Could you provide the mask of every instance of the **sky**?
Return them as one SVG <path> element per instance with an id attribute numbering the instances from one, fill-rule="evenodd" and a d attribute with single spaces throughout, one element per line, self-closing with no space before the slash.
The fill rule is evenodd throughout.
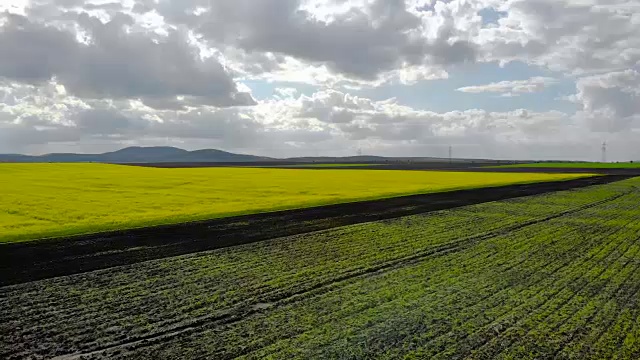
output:
<path id="1" fill-rule="evenodd" d="M 454 157 L 549 160 L 600 160 L 602 143 L 607 142 L 607 161 L 640 160 L 640 0 L 77 0 L 1 0 L 0 5 L 0 153 L 105 152 L 128 146 L 174 146 L 190 150 L 208 148 L 277 157 L 304 156 L 340 156 L 362 154 L 389 156 L 446 156 L 451 145 Z"/>

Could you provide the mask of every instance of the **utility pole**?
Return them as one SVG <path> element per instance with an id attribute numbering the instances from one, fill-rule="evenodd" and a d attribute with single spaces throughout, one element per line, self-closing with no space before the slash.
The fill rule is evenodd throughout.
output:
<path id="1" fill-rule="evenodd" d="M 450 144 L 448 150 L 449 164 L 452 164 L 452 147 Z"/>
<path id="2" fill-rule="evenodd" d="M 601 147 L 602 155 L 602 161 L 604 164 L 607 160 L 606 156 L 607 146 L 606 142 L 605 140 L 602 144 L 602 149 Z"/>

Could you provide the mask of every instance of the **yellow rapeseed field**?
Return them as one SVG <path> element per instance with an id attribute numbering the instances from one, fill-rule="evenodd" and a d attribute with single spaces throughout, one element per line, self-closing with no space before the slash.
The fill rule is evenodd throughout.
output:
<path id="1" fill-rule="evenodd" d="M 99 164 L 0 164 L 0 242 L 23 241 L 46 237 L 64 236 L 110 230 L 206 219 L 251 213 L 315 206 L 317 205 L 459 189 L 575 178 L 586 175 L 554 174 L 438 172 L 378 170 L 322 170 L 255 168 L 213 168 L 165 169 Z"/>

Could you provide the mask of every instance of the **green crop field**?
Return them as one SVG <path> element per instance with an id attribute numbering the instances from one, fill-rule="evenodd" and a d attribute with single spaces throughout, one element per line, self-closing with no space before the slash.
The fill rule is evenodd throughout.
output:
<path id="1" fill-rule="evenodd" d="M 537 163 L 515 164 L 495 166 L 491 166 L 491 168 L 583 168 L 590 169 L 588 168 L 599 169 L 640 169 L 640 163 L 598 163 L 594 162 L 576 163 L 571 162 L 565 163 L 561 163 L 550 162 L 546 163 Z"/>
<path id="2" fill-rule="evenodd" d="M 379 166 L 383 166 L 386 164 L 377 164 L 355 163 L 350 163 L 352 164 L 346 163 L 298 163 L 300 164 L 278 165 L 269 165 L 263 167 L 282 167 L 287 168 L 285 167 L 304 168 L 322 168 L 329 167 L 327 168 L 336 167 L 364 167 Z"/>
<path id="3" fill-rule="evenodd" d="M 239 168 L 211 168 L 165 169 L 99 164 L 0 164 L 0 242 L 22 241 L 45 237 L 73 235 L 100 231 L 197 220 L 243 214 L 314 206 L 318 205 L 458 189 L 576 178 L 577 175 L 464 173 L 358 170 L 318 170 Z"/>
<path id="4" fill-rule="evenodd" d="M 0 288 L 0 358 L 137 358 L 354 359 L 378 358 L 393 359 L 541 359 L 545 358 L 640 359 L 640 178 L 605 185 L 489 203 L 383 221 L 354 225 L 234 247 L 152 261 Z"/>

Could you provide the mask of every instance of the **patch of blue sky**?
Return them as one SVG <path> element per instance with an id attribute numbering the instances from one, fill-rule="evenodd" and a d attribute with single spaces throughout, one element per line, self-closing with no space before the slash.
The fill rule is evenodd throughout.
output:
<path id="1" fill-rule="evenodd" d="M 478 11 L 478 15 L 482 16 L 482 21 L 484 25 L 495 24 L 497 24 L 499 19 L 507 16 L 507 12 L 505 12 L 499 11 L 493 8 L 485 8 Z"/>
<path id="2" fill-rule="evenodd" d="M 259 101 L 274 98 L 278 95 L 275 89 L 282 88 L 293 88 L 297 90 L 296 94 L 310 96 L 321 88 L 314 85 L 297 82 L 283 82 L 285 81 L 270 82 L 262 80 L 243 80 L 241 82 L 249 87 L 254 98 Z"/>
<path id="3" fill-rule="evenodd" d="M 449 79 L 422 81 L 412 85 L 397 84 L 375 88 L 352 91 L 355 94 L 377 100 L 382 100 L 394 97 L 402 104 L 416 109 L 443 112 L 472 109 L 483 109 L 496 112 L 509 111 L 522 108 L 534 111 L 543 111 L 556 110 L 571 113 L 575 112 L 575 105 L 561 98 L 575 92 L 575 82 L 571 79 L 564 78 L 559 74 L 546 71 L 525 64 L 521 62 L 511 62 L 502 67 L 495 63 L 478 63 L 470 65 L 459 66 L 449 70 Z M 522 94 L 512 97 L 505 97 L 498 93 L 465 93 L 456 90 L 461 87 L 486 84 L 503 81 L 525 80 L 536 76 L 543 76 L 557 78 L 557 83 L 552 84 L 541 92 Z"/>
<path id="4" fill-rule="evenodd" d="M 497 24 L 499 19 L 507 16 L 507 12 L 499 11 L 492 7 L 488 7 L 482 9 L 478 11 L 478 15 L 482 17 L 482 21 L 485 26 L 491 24 Z M 435 11 L 435 1 L 430 2 L 417 7 L 415 10 L 424 12 L 431 11 Z M 451 0 L 444 0 L 444 2 L 448 2 Z"/>
<path id="5" fill-rule="evenodd" d="M 482 109 L 493 112 L 502 112 L 523 109 L 540 112 L 554 110 L 570 113 L 576 112 L 576 105 L 562 98 L 575 93 L 575 81 L 558 74 L 519 62 L 511 62 L 501 67 L 496 63 L 480 63 L 463 65 L 448 69 L 449 78 L 445 79 L 421 81 L 411 85 L 393 84 L 370 88 L 356 89 L 337 88 L 344 92 L 378 101 L 394 98 L 401 104 L 417 109 L 437 112 L 462 111 L 470 109 Z M 558 81 L 539 92 L 518 94 L 518 96 L 506 97 L 499 93 L 467 93 L 456 90 L 462 87 L 487 84 L 503 81 L 525 80 L 537 76 L 552 77 Z M 276 88 L 295 88 L 298 95 L 310 96 L 322 88 L 314 85 L 295 82 L 269 82 L 258 80 L 247 80 L 242 82 L 251 88 L 255 100 L 273 99 L 277 96 Z"/>

